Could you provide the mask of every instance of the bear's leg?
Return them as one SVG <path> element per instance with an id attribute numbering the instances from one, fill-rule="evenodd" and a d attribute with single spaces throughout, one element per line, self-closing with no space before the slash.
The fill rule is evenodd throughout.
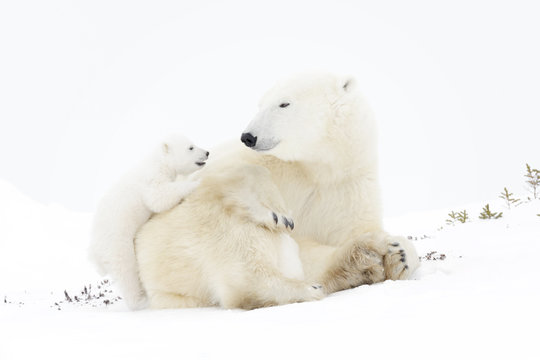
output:
<path id="1" fill-rule="evenodd" d="M 250 282 L 241 287 L 231 288 L 223 288 L 220 292 L 220 304 L 225 308 L 240 308 L 248 310 L 263 307 L 288 304 L 292 303 L 318 300 L 324 297 L 326 292 L 320 284 L 312 284 L 304 281 L 287 278 L 277 269 L 269 264 L 263 264 L 259 262 L 248 265 L 251 270 Z"/>
<path id="2" fill-rule="evenodd" d="M 258 165 L 243 165 L 236 171 L 242 175 L 240 180 L 241 184 L 235 183 L 233 188 L 227 190 L 226 202 L 229 207 L 235 209 L 236 214 L 270 230 L 276 229 L 280 231 L 285 230 L 293 231 L 294 227 L 294 222 L 285 206 L 285 202 L 278 189 L 273 182 L 268 170 Z"/>
<path id="3" fill-rule="evenodd" d="M 283 208 L 279 203 L 278 198 L 262 197 L 256 192 L 247 191 L 243 191 L 242 196 L 236 196 L 233 198 L 237 206 L 242 210 L 238 212 L 246 218 L 258 225 L 263 226 L 269 229 L 284 230 L 292 231 L 294 228 L 294 222 L 291 216 L 287 214 Z"/>
<path id="4" fill-rule="evenodd" d="M 365 284 L 371 284 L 389 279 L 394 280 L 409 278 L 419 265 L 419 261 L 414 247 L 407 238 L 391 236 L 381 231 L 359 235 L 355 240 L 338 247 L 323 245 L 307 239 L 296 238 L 300 248 L 300 254 L 307 280 L 321 283 L 328 293 L 343 290 Z"/>
<path id="5" fill-rule="evenodd" d="M 148 291 L 149 295 L 150 307 L 154 309 L 161 309 L 184 308 L 190 308 L 208 306 L 208 304 L 204 304 L 198 299 L 194 297 L 186 296 L 180 294 L 176 294 L 167 292 L 157 291 Z"/>
<path id="6" fill-rule="evenodd" d="M 300 247 L 300 256 L 303 264 L 307 280 L 319 282 L 329 294 L 330 293 L 351 288 L 364 284 L 370 284 L 382 281 L 385 279 L 382 254 L 372 248 L 362 241 L 353 241 L 339 247 L 334 247 L 320 244 L 310 240 L 301 238 L 297 240 Z"/>
<path id="7" fill-rule="evenodd" d="M 338 291 L 351 288 L 365 284 L 372 284 L 378 282 L 384 281 L 385 277 L 382 256 L 374 250 L 364 246 L 361 242 L 353 242 L 337 249 L 333 257 L 335 261 L 327 268 L 321 283 L 332 292 Z"/>

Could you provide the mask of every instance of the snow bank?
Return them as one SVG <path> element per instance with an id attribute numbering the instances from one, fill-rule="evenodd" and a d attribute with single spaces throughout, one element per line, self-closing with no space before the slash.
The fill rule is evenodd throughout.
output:
<path id="1" fill-rule="evenodd" d="M 539 321 L 540 286 L 537 256 L 540 252 L 540 201 L 531 202 L 505 212 L 500 220 L 479 220 L 474 212 L 482 206 L 469 206 L 472 222 L 451 226 L 444 225 L 446 211 L 413 214 L 386 220 L 388 231 L 411 236 L 423 259 L 421 267 L 410 281 L 391 281 L 340 292 L 320 301 L 248 311 L 230 311 L 218 309 L 198 309 L 128 312 L 121 301 L 105 303 L 112 295 L 99 296 L 99 292 L 113 291 L 97 277 L 85 257 L 91 215 L 71 213 L 57 206 L 45 206 L 32 202 L 8 184 L 0 181 L 1 215 L 0 241 L 0 359 L 67 358 L 117 358 L 152 359 L 156 358 L 201 359 L 253 358 L 262 359 L 293 358 L 434 358 L 438 359 L 473 358 L 532 358 L 536 353 L 536 327 Z M 85 300 L 84 287 L 90 285 L 95 296 Z M 77 295 L 81 301 L 66 301 L 64 289 L 72 300 Z"/>

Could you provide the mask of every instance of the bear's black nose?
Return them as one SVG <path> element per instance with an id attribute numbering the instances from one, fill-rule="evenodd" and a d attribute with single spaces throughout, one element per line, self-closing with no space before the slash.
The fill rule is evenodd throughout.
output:
<path id="1" fill-rule="evenodd" d="M 257 137 L 252 135 L 251 133 L 243 133 L 241 136 L 241 140 L 246 146 L 251 148 L 255 146 L 257 141 Z"/>

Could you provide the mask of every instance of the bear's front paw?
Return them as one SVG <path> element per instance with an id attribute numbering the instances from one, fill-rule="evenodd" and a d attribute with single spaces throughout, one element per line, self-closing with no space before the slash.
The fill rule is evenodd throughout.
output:
<path id="1" fill-rule="evenodd" d="M 248 215 L 250 219 L 259 225 L 267 228 L 271 230 L 287 231 L 291 231 L 295 228 L 295 224 L 293 220 L 290 216 L 284 214 L 275 209 L 263 206 L 252 206 L 249 208 Z"/>
<path id="2" fill-rule="evenodd" d="M 271 214 L 274 225 L 279 228 L 284 228 L 286 231 L 287 229 L 291 231 L 294 229 L 294 222 L 292 218 L 283 215 L 279 215 L 274 212 L 271 213 Z"/>

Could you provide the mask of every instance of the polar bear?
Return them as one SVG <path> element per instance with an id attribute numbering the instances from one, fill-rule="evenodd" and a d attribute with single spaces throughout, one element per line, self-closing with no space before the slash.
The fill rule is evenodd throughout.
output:
<path id="1" fill-rule="evenodd" d="M 257 114 L 242 134 L 241 141 L 225 145 L 201 173 L 201 184 L 186 201 L 167 212 L 156 215 L 142 227 L 136 237 L 136 250 L 142 284 L 148 295 L 151 308 L 168 308 L 218 305 L 225 307 L 251 308 L 321 298 L 320 289 L 326 294 L 361 285 L 392 279 L 406 279 L 419 265 L 415 249 L 406 238 L 389 235 L 383 230 L 377 168 L 376 125 L 371 111 L 363 96 L 357 91 L 355 79 L 328 74 L 302 74 L 278 83 L 263 96 Z M 279 244 L 288 232 L 298 246 L 301 274 L 294 279 L 284 269 L 295 263 L 294 245 L 286 249 Z M 282 215 L 291 226 L 272 227 L 272 220 Z"/>
<path id="2" fill-rule="evenodd" d="M 183 203 L 172 210 L 176 214 L 170 218 L 170 212 L 155 215 L 136 237 L 136 249 L 141 278 L 153 308 L 204 307 L 217 305 L 222 307 L 250 309 L 265 306 L 320 299 L 326 294 L 320 284 L 306 282 L 296 242 L 287 234 L 296 228 L 286 209 L 279 190 L 268 181 L 270 174 L 267 168 L 245 162 L 235 163 L 212 159 L 213 168 L 210 175 L 203 170 L 199 187 Z"/>
<path id="3" fill-rule="evenodd" d="M 118 286 L 126 302 L 131 309 L 143 308 L 146 301 L 144 292 L 140 284 L 133 242 L 135 234 L 142 224 L 148 220 L 152 214 L 168 210 L 179 203 L 196 188 L 199 182 L 195 172 L 203 167 L 210 153 L 193 145 L 190 140 L 181 135 L 170 135 L 153 153 L 134 169 L 127 174 L 103 196 L 95 212 L 89 254 L 90 259 L 96 266 L 101 275 L 109 274 Z"/>

